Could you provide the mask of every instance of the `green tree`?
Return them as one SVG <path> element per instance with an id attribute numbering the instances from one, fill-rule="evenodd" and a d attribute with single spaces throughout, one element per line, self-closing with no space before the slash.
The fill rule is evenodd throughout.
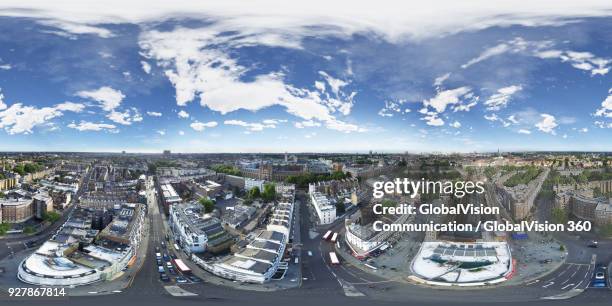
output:
<path id="1" fill-rule="evenodd" d="M 551 215 L 554 222 L 559 223 L 563 223 L 561 224 L 567 223 L 567 222 L 569 218 L 568 214 L 564 209 L 560 208 L 553 208 Z"/>
<path id="2" fill-rule="evenodd" d="M 6 235 L 7 232 L 11 229 L 11 225 L 8 223 L 1 223 L 0 226 L 0 236 L 2 236 Z"/>
<path id="3" fill-rule="evenodd" d="M 256 187 L 251 188 L 248 193 L 248 197 L 251 199 L 256 199 L 260 197 L 261 195 L 261 193 L 259 187 L 255 186 Z"/>
<path id="4" fill-rule="evenodd" d="M 264 189 L 262 193 L 261 192 L 261 196 L 263 200 L 268 202 L 272 201 L 276 199 L 276 190 L 275 185 L 270 183 L 271 184 L 264 184 Z"/>
<path id="5" fill-rule="evenodd" d="M 59 213 L 52 211 L 53 212 L 48 212 L 44 213 L 43 218 L 44 220 L 48 222 L 53 223 L 57 221 L 61 218 L 61 215 Z"/>
<path id="6" fill-rule="evenodd" d="M 28 234 L 32 234 L 36 231 L 35 230 L 33 226 L 26 226 L 23 231 L 23 233 L 27 234 L 30 235 Z"/>
<path id="7" fill-rule="evenodd" d="M 397 202 L 394 201 L 389 199 L 384 199 L 381 203 L 383 207 L 393 207 L 397 206 Z"/>
<path id="8" fill-rule="evenodd" d="M 210 213 L 214 210 L 215 206 L 215 202 L 213 200 L 205 198 L 201 198 L 199 201 L 200 204 L 204 207 L 205 211 L 205 213 Z"/>

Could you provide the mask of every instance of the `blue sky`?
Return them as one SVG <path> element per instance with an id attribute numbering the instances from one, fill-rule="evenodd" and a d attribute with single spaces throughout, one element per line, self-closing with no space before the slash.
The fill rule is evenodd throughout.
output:
<path id="1" fill-rule="evenodd" d="M 509 150 L 612 150 L 612 84 L 609 71 L 612 66 L 612 26 L 609 7 L 594 11 L 595 4 L 541 11 L 540 5 L 517 11 L 509 5 L 476 10 L 461 6 L 447 11 L 450 16 L 419 19 L 409 14 L 370 16 L 356 9 L 337 19 L 323 18 L 318 11 L 299 8 L 257 9 L 245 5 L 244 11 L 194 7 L 181 2 L 176 9 L 162 8 L 150 14 L 136 15 L 143 10 L 135 7 L 114 11 L 68 3 L 47 7 L 21 3 L 0 7 L 0 150 L 159 152 L 164 149 L 183 152 L 361 152 L 365 151 L 458 152 Z M 473 15 L 460 14 L 465 9 Z"/>

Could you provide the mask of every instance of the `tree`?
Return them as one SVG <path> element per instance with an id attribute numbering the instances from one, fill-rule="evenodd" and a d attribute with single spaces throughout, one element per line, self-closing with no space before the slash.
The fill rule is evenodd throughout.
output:
<path id="1" fill-rule="evenodd" d="M 201 198 L 199 201 L 200 204 L 204 207 L 205 211 L 205 213 L 210 213 L 214 210 L 215 206 L 215 202 L 213 200 L 205 198 Z"/>
<path id="2" fill-rule="evenodd" d="M 345 213 L 346 209 L 346 208 L 343 202 L 339 201 L 338 201 L 335 206 L 336 206 L 336 213 L 337 215 L 341 215 Z"/>
<path id="3" fill-rule="evenodd" d="M 256 199 L 260 197 L 261 195 L 261 193 L 259 187 L 256 186 L 252 188 L 248 191 L 248 197 L 251 199 Z"/>
<path id="4" fill-rule="evenodd" d="M 48 212 L 44 213 L 43 218 L 44 220 L 48 222 L 53 223 L 57 221 L 61 218 L 61 215 L 59 213 L 52 211 L 53 212 Z"/>
<path id="5" fill-rule="evenodd" d="M 0 226 L 0 236 L 3 236 L 11 229 L 11 225 L 8 223 L 1 223 Z"/>
<path id="6" fill-rule="evenodd" d="M 272 201 L 276 199 L 276 189 L 274 184 L 264 184 L 264 189 L 262 193 L 261 192 L 261 196 L 263 200 L 268 202 Z"/>
<path id="7" fill-rule="evenodd" d="M 569 219 L 568 214 L 566 211 L 561 208 L 553 208 L 551 215 L 554 222 L 559 223 L 563 223 L 561 224 L 567 223 L 568 219 Z"/>
<path id="8" fill-rule="evenodd" d="M 24 234 L 33 234 L 35 231 L 34 227 L 32 226 L 26 226 L 23 231 Z"/>
<path id="9" fill-rule="evenodd" d="M 383 207 L 393 207 L 397 206 L 397 202 L 394 201 L 389 199 L 384 199 L 381 204 L 382 204 Z"/>

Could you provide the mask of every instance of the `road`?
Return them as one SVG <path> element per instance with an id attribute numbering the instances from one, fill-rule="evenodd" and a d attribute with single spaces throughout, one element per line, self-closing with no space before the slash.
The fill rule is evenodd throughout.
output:
<path id="1" fill-rule="evenodd" d="M 318 305 L 415 305 L 490 305 L 494 303 L 513 304 L 520 303 L 524 306 L 547 305 L 609 305 L 612 291 L 605 289 L 588 289 L 583 293 L 571 299 L 552 302 L 540 298 L 564 293 L 574 288 L 586 288 L 594 263 L 610 261 L 612 243 L 604 242 L 596 249 L 586 248 L 583 237 L 562 237 L 570 254 L 567 262 L 554 272 L 531 284 L 520 286 L 506 286 L 476 290 L 457 290 L 423 287 L 396 281 L 388 281 L 350 265 L 329 266 L 326 254 L 334 249 L 333 245 L 309 234 L 309 229 L 313 226 L 310 221 L 306 200 L 300 199 L 302 213 L 300 213 L 302 253 L 301 257 L 303 282 L 301 288 L 270 292 L 245 291 L 208 283 L 179 285 L 196 296 L 175 298 L 168 294 L 159 278 L 155 261 L 154 248 L 164 240 L 163 222 L 158 201 L 153 194 L 147 194 L 150 203 L 149 214 L 151 222 L 151 233 L 149 237 L 149 247 L 145 264 L 134 280 L 132 286 L 117 294 L 92 297 L 78 297 L 45 299 L 44 305 L 104 305 L 137 303 L 139 305 L 202 305 L 203 303 L 217 305 Z M 40 300 L 12 300 L 10 305 L 40 305 Z M 342 222 L 337 222 L 328 227 L 335 231 L 342 232 Z M 359 292 L 362 296 L 354 298 L 346 295 L 351 292 Z M 313 256 L 304 255 L 309 251 L 313 252 Z"/>

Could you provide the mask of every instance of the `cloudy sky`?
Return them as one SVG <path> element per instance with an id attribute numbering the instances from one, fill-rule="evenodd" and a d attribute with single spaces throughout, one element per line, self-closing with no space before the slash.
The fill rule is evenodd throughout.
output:
<path id="1" fill-rule="evenodd" d="M 469 1 L 469 5 L 455 1 L 428 1 L 428 6 L 399 6 L 393 1 L 355 2 L 304 1 L 300 4 L 274 1 L 206 1 L 206 5 L 180 1 L 100 1 L 93 5 L 72 1 L 4 1 L 0 5 L 0 150 L 159 152 L 164 149 L 185 152 L 354 152 L 363 151 L 460 152 L 508 150 L 612 150 L 612 4 L 608 1 L 556 1 L 553 8 L 548 1 L 495 1 Z"/>

